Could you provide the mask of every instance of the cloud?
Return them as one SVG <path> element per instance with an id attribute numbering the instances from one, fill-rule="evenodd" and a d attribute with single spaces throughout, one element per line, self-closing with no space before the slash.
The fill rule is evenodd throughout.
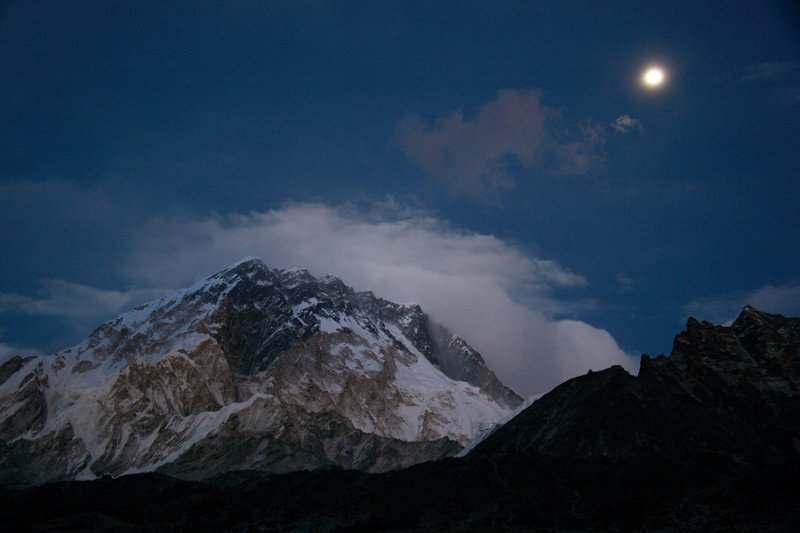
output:
<path id="1" fill-rule="evenodd" d="M 626 133 L 634 129 L 641 131 L 642 128 L 639 120 L 631 117 L 627 114 L 623 114 L 615 119 L 611 124 L 611 126 L 615 132 L 620 133 Z"/>
<path id="2" fill-rule="evenodd" d="M 407 117 L 397 127 L 395 141 L 409 160 L 440 181 L 452 192 L 480 199 L 493 199 L 504 190 L 513 189 L 517 184 L 517 167 L 524 169 L 537 169 L 552 175 L 583 175 L 589 173 L 595 165 L 597 158 L 593 149 L 595 139 L 582 129 L 575 135 L 562 128 L 559 110 L 541 105 L 541 91 L 533 89 L 525 90 L 501 90 L 495 99 L 482 105 L 474 118 L 468 119 L 459 111 L 430 125 L 418 115 Z"/>
<path id="3" fill-rule="evenodd" d="M 758 82 L 768 80 L 783 80 L 789 78 L 793 78 L 800 74 L 800 63 L 794 62 L 785 62 L 775 61 L 773 62 L 763 62 L 751 65 L 744 69 L 743 75 L 739 79 L 739 83 L 747 83 Z"/>
<path id="4" fill-rule="evenodd" d="M 116 181 L 88 184 L 56 178 L 41 180 L 0 180 L 0 248 L 4 254 L 2 272 L 6 279 L 24 280 L 29 285 L 39 278 L 59 278 L 91 283 L 99 276 L 103 276 L 106 265 L 114 264 L 127 253 L 126 245 L 130 240 L 130 232 L 149 211 L 143 207 L 143 195 L 131 186 Z"/>
<path id="5" fill-rule="evenodd" d="M 91 286 L 59 280 L 42 280 L 40 290 L 35 298 L 15 293 L 0 293 L 0 313 L 18 313 L 53 317 L 61 319 L 82 330 L 90 328 L 98 323 L 138 304 L 162 295 L 165 291 L 161 289 L 132 289 L 125 291 L 99 289 Z"/>
<path id="6" fill-rule="evenodd" d="M 633 278 L 622 273 L 618 273 L 614 278 L 618 285 L 620 291 L 625 293 L 633 291 L 637 283 L 637 280 Z"/>
<path id="7" fill-rule="evenodd" d="M 29 347 L 21 346 L 14 344 L 9 344 L 4 341 L 5 331 L 0 327 L 0 364 L 3 364 L 7 360 L 16 355 L 21 355 L 25 356 L 30 355 L 40 355 L 41 351 Z"/>
<path id="8" fill-rule="evenodd" d="M 40 355 L 39 351 L 35 349 L 13 346 L 0 341 L 0 364 L 17 355 L 27 356 L 32 355 Z"/>
<path id="9" fill-rule="evenodd" d="M 768 85 L 775 102 L 782 106 L 788 105 L 792 108 L 800 103 L 800 62 L 772 61 L 774 62 L 764 62 L 748 66 L 736 82 L 740 84 L 751 84 Z"/>
<path id="10" fill-rule="evenodd" d="M 15 348 L 4 343 L 0 342 L 0 365 L 4 362 L 15 355 L 21 353 L 21 351 Z"/>
<path id="11" fill-rule="evenodd" d="M 687 314 L 703 319 L 718 323 L 730 323 L 746 304 L 762 311 L 800 317 L 800 285 L 785 285 L 779 286 L 767 285 L 751 292 L 738 291 L 716 298 L 703 299 L 692 302 L 686 306 Z"/>
<path id="12" fill-rule="evenodd" d="M 574 303 L 553 297 L 555 289 L 578 289 L 588 284 L 584 278 L 552 260 L 540 258 L 494 236 L 461 230 L 424 212 L 408 210 L 389 203 L 370 210 L 312 204 L 293 204 L 277 210 L 224 217 L 215 216 L 199 219 L 181 217 L 157 219 L 142 231 L 124 271 L 128 278 L 143 286 L 185 286 L 245 256 L 259 256 L 272 266 L 286 268 L 298 266 L 309 269 L 314 275 L 334 274 L 359 290 L 373 290 L 377 295 L 399 302 L 417 302 L 433 317 L 463 337 L 483 353 L 490 367 L 509 385 L 524 395 L 543 392 L 568 378 L 592 368 L 596 370 L 614 363 L 635 370 L 638 364 L 623 352 L 608 333 L 581 322 L 554 318 L 573 309 Z"/>

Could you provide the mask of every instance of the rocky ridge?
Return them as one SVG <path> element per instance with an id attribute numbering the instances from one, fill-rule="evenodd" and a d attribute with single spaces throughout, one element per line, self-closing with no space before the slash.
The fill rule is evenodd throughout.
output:
<path id="1" fill-rule="evenodd" d="M 609 458 L 658 453 L 666 455 L 700 454 L 737 464 L 749 464 L 749 458 L 780 461 L 800 452 L 800 320 L 764 313 L 747 306 L 729 328 L 689 318 L 685 331 L 676 336 L 671 356 L 642 357 L 639 375 L 635 378 L 618 366 L 572 379 L 559 386 L 494 433 L 493 437 L 475 447 L 474 456 L 512 454 L 533 452 L 548 455 Z"/>
<path id="2" fill-rule="evenodd" d="M 304 270 L 275 270 L 256 259 L 247 259 L 191 287 L 151 302 L 98 327 L 85 342 L 49 357 L 11 357 L 0 364 L 0 483 L 26 484 L 153 471 L 199 479 L 231 470 L 256 469 L 277 472 L 324 468 L 354 468 L 369 471 L 383 471 L 454 454 L 474 436 L 506 417 L 522 400 L 498 381 L 479 355 L 462 340 L 430 320 L 418 306 L 391 303 L 366 292 L 358 293 L 331 275 L 317 279 Z"/>

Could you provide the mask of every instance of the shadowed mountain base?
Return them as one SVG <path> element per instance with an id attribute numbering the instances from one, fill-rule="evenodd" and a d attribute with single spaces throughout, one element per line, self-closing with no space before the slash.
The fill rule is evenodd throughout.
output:
<path id="1" fill-rule="evenodd" d="M 251 472 L 231 473 L 207 482 L 182 481 L 153 473 L 87 482 L 64 482 L 3 495 L 0 507 L 6 524 L 43 531 L 86 530 L 162 530 L 167 529 L 357 531 L 384 530 L 498 530 L 529 529 L 570 530 L 647 529 L 787 531 L 800 528 L 800 502 L 796 482 L 800 469 L 797 462 L 780 469 L 755 469 L 744 475 L 719 458 L 696 457 L 692 462 L 651 455 L 612 461 L 551 457 L 533 454 L 492 462 L 488 460 L 445 460 L 387 474 L 368 474 L 352 471 L 294 473 L 266 477 Z"/>

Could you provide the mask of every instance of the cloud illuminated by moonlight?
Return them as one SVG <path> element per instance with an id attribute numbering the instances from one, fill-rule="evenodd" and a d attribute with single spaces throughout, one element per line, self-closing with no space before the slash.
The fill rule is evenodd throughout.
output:
<path id="1" fill-rule="evenodd" d="M 274 210 L 227 217 L 188 218 L 174 217 L 152 222 L 139 236 L 136 251 L 124 268 L 128 277 L 145 286 L 185 286 L 245 256 L 257 256 L 276 268 L 304 267 L 315 275 L 334 274 L 358 290 L 368 290 L 393 301 L 419 303 L 425 311 L 476 347 L 502 380 L 524 396 L 543 392 L 578 374 L 620 363 L 633 372 L 639 364 L 620 349 L 609 333 L 579 321 L 553 319 L 554 313 L 571 311 L 571 303 L 552 298 L 554 288 L 579 288 L 587 284 L 583 277 L 550 260 L 540 258 L 494 236 L 461 230 L 424 212 L 406 209 L 390 201 L 367 210 L 314 204 L 297 204 Z"/>

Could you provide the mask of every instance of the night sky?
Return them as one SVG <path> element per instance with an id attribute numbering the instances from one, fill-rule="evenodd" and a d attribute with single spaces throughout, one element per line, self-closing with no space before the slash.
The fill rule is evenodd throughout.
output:
<path id="1" fill-rule="evenodd" d="M 39 2 L 27 0 L 0 2 L 0 359 L 18 352 L 51 352 L 83 340 L 96 325 L 142 302 L 190 284 L 246 256 L 259 256 L 273 267 L 307 267 L 314 275 L 335 274 L 351 285 L 399 301 L 414 301 L 479 348 L 501 377 L 522 393 L 542 392 L 565 377 L 618 362 L 635 371 L 638 354 L 667 352 L 688 315 L 723 323 L 745 304 L 790 315 L 800 315 L 800 11 L 796 2 L 502 2 Z M 652 64 L 664 69 L 665 82 L 655 89 L 642 85 L 641 75 Z"/>

